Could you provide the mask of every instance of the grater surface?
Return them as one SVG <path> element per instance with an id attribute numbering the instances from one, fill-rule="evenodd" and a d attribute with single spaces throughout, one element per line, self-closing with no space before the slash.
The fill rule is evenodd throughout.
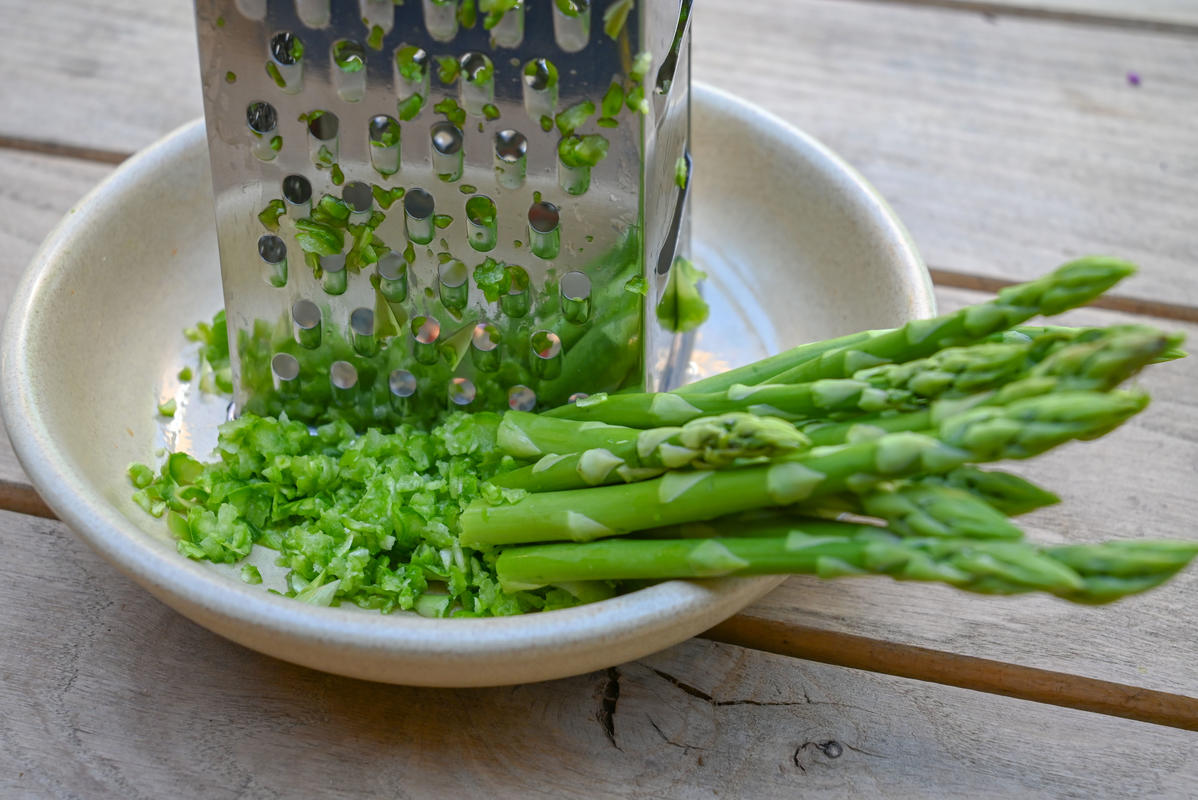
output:
<path id="1" fill-rule="evenodd" d="M 445 408 L 532 410 L 590 393 L 630 387 L 661 388 L 678 381 L 690 341 L 657 324 L 654 313 L 676 257 L 686 253 L 689 116 L 689 2 L 539 0 L 487 2 L 352 0 L 195 0 L 224 294 L 237 410 L 317 421 L 341 418 L 357 426 L 439 415 Z"/>

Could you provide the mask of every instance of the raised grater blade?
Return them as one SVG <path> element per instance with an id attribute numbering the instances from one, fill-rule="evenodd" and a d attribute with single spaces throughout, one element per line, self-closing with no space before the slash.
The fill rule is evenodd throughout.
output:
<path id="1" fill-rule="evenodd" d="M 689 118 L 689 0 L 592 3 L 587 0 L 333 0 L 195 0 L 236 411 L 287 415 L 310 422 L 344 419 L 359 427 L 439 414 L 446 409 L 547 408 L 583 394 L 677 383 L 689 352 L 689 339 L 662 328 L 653 315 L 674 261 L 686 251 Z"/>

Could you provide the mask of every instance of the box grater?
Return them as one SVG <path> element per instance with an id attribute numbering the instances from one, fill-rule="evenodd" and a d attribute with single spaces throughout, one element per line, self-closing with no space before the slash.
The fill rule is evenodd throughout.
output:
<path id="1" fill-rule="evenodd" d="M 690 342 L 655 322 L 654 309 L 687 242 L 690 2 L 541 0 L 195 0 L 222 277 L 235 387 L 234 413 L 286 414 L 312 423 L 342 418 L 359 427 L 438 415 L 447 409 L 544 408 L 587 394 L 630 387 L 661 388 L 679 382 Z"/>

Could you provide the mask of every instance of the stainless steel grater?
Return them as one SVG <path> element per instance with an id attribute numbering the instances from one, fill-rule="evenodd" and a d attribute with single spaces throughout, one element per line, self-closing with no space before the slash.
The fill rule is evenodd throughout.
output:
<path id="1" fill-rule="evenodd" d="M 686 253 L 689 117 L 689 1 L 464 0 L 195 0 L 223 285 L 238 412 L 286 414 L 311 422 L 341 418 L 359 426 L 437 415 L 446 409 L 545 408 L 588 393 L 678 383 L 690 342 L 656 322 L 654 312 L 676 259 Z"/>

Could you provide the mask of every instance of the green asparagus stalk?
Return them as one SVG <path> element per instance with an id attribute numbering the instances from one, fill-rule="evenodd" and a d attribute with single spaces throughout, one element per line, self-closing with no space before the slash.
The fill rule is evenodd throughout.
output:
<path id="1" fill-rule="evenodd" d="M 941 485 L 966 491 L 1007 516 L 1016 516 L 1060 502 L 1059 497 L 1019 476 L 999 470 L 984 470 L 970 466 L 965 466 L 940 475 L 920 476 L 912 480 L 923 485 Z"/>
<path id="2" fill-rule="evenodd" d="M 786 377 L 805 364 L 837 351 L 865 353 L 853 359 L 898 362 L 927 355 L 952 342 L 952 337 L 964 334 L 971 341 L 1002 335 L 1002 331 L 1037 314 L 1052 315 L 1091 300 L 1134 271 L 1134 265 L 1119 260 L 1101 257 L 1090 257 L 1066 264 L 1045 278 L 1003 289 L 996 300 L 962 309 L 950 315 L 914 322 L 900 328 L 865 331 L 799 346 L 759 361 L 700 380 L 675 390 L 680 395 L 723 391 L 736 384 L 755 385 L 766 382 L 795 383 L 801 381 Z M 899 350 L 898 355 L 868 358 L 877 339 L 886 339 L 885 351 Z M 904 357 L 904 345 L 908 338 L 919 353 Z M 937 330 L 943 325 L 957 319 L 962 330 Z M 1030 341 L 1034 336 L 1030 331 L 1021 341 Z M 1001 324 L 1008 315 L 1013 321 L 1006 325 Z"/>
<path id="3" fill-rule="evenodd" d="M 809 450 L 765 465 L 737 469 L 670 472 L 660 478 L 629 484 L 530 494 L 513 504 L 490 506 L 480 500 L 469 504 L 460 517 L 462 544 L 478 549 L 490 545 L 559 540 L 585 541 L 660 526 L 712 518 L 757 508 L 789 505 L 831 493 L 864 490 L 884 480 L 922 473 L 944 473 L 967 463 L 1033 456 L 1063 442 L 1107 431 L 1147 406 L 1147 395 L 1129 392 L 1065 392 L 1018 401 L 1006 406 L 975 408 L 943 422 L 936 436 L 907 432 L 885 435 L 871 441 Z"/>
<path id="4" fill-rule="evenodd" d="M 547 416 L 644 428 L 682 424 L 694 418 L 737 411 L 764 414 L 793 420 L 814 419 L 834 419 L 838 416 L 877 413 L 889 410 L 909 410 L 925 404 L 929 399 L 948 394 L 964 394 L 994 388 L 1026 371 L 1044 355 L 1032 342 L 1011 344 L 983 343 L 967 347 L 947 348 L 929 357 L 901 364 L 887 364 L 858 371 L 851 378 L 818 380 L 802 384 L 761 384 L 754 386 L 737 384 L 721 392 L 687 394 L 684 398 L 672 393 L 597 394 L 570 405 L 551 410 Z M 1067 340 L 1062 337 L 1056 346 L 1064 346 Z"/>
<path id="5" fill-rule="evenodd" d="M 1008 472 L 965 465 L 945 474 L 921 475 L 876 486 L 864 495 L 849 492 L 821 497 L 809 504 L 799 504 L 794 510 L 807 516 L 823 516 L 846 513 L 878 517 L 889 522 L 892 529 L 913 535 L 938 535 L 948 535 L 952 537 L 1017 538 L 1015 525 L 993 525 L 994 533 L 979 532 L 979 526 L 990 526 L 991 515 L 1016 516 L 1060 502 L 1060 498 L 1028 481 Z M 866 500 L 876 493 L 883 495 L 909 495 L 919 502 L 921 513 L 930 516 L 930 520 L 916 523 L 905 528 L 883 510 L 889 506 Z M 958 509 L 955 502 L 935 502 L 937 498 L 929 492 L 934 489 L 947 489 L 969 498 L 970 505 L 984 504 L 989 510 Z"/>
<path id="6" fill-rule="evenodd" d="M 1128 326 L 1080 327 L 1043 325 L 1044 326 L 1018 326 L 988 337 L 987 341 L 1007 343 L 1032 343 L 1063 336 L 1071 340 L 1082 341 L 1099 337 Z M 1180 348 L 1180 339 L 1176 345 L 1171 346 L 1156 356 L 1151 363 L 1163 363 L 1186 357 L 1188 353 Z"/>
<path id="7" fill-rule="evenodd" d="M 828 351 L 856 344 L 886 332 L 892 329 L 881 329 L 857 332 L 830 339 L 800 345 L 761 360 L 696 381 L 673 390 L 673 394 L 684 395 L 724 391 L 736 384 L 755 385 L 769 381 L 775 376 Z"/>
<path id="8" fill-rule="evenodd" d="M 880 527 L 828 521 L 782 522 L 772 535 L 758 538 L 654 539 L 623 539 L 584 543 L 562 543 L 505 548 L 495 562 L 501 585 L 508 591 L 530 589 L 559 581 L 695 578 L 772 574 L 813 574 L 823 578 L 866 575 L 888 575 L 896 579 L 941 582 L 969 591 L 989 594 L 1012 594 L 1042 591 L 1079 603 L 1104 603 L 1158 585 L 1186 566 L 1198 552 L 1198 541 L 1130 541 L 1106 544 L 1041 547 L 1026 542 L 904 538 Z"/>
<path id="9" fill-rule="evenodd" d="M 1016 540 L 1023 537 L 1023 532 L 1002 513 L 968 490 L 931 482 L 901 481 L 893 484 L 882 484 L 860 494 L 850 492 L 814 501 L 811 506 L 799 505 L 797 511 L 814 516 L 823 516 L 833 509 L 884 520 L 892 531 L 902 536 L 919 537 L 998 539 Z"/>
<path id="10" fill-rule="evenodd" d="M 1023 378 L 995 390 L 961 398 L 944 398 L 926 408 L 906 413 L 869 415 L 846 421 L 804 426 L 803 430 L 816 445 L 829 445 L 851 440 L 857 436 L 907 430 L 923 430 L 934 428 L 942 420 L 970 407 L 1000 405 L 1017 399 L 1055 392 L 1085 390 L 1101 391 L 1114 388 L 1180 341 L 1179 336 L 1162 332 L 1147 326 L 1119 326 L 1096 338 L 1071 343 L 1050 353 Z"/>
<path id="11" fill-rule="evenodd" d="M 932 319 L 914 321 L 900 328 L 875 336 L 856 344 L 824 352 L 817 358 L 802 363 L 771 378 L 776 383 L 800 383 L 826 378 L 844 377 L 867 365 L 907 361 L 927 356 L 943 348 L 979 341 L 997 332 L 1008 329 L 1038 314 L 1053 315 L 1090 301 L 1135 271 L 1135 266 L 1123 261 L 1104 257 L 1088 257 L 1066 264 L 1043 278 L 1001 289 L 993 300 L 972 306 Z"/>
<path id="12" fill-rule="evenodd" d="M 545 451 L 545 447 L 569 448 L 582 441 L 591 446 L 580 452 L 548 452 L 535 463 L 497 476 L 491 481 L 500 486 L 537 492 L 556 491 L 621 482 L 631 482 L 655 477 L 668 469 L 696 468 L 717 469 L 748 460 L 770 459 L 805 448 L 809 442 L 792 424 L 775 418 L 740 413 L 695 419 L 680 427 L 665 427 L 645 430 L 539 418 L 534 415 L 520 415 L 501 424 L 500 442 L 513 455 Z M 573 442 L 562 441 L 561 428 L 580 428 Z"/>

